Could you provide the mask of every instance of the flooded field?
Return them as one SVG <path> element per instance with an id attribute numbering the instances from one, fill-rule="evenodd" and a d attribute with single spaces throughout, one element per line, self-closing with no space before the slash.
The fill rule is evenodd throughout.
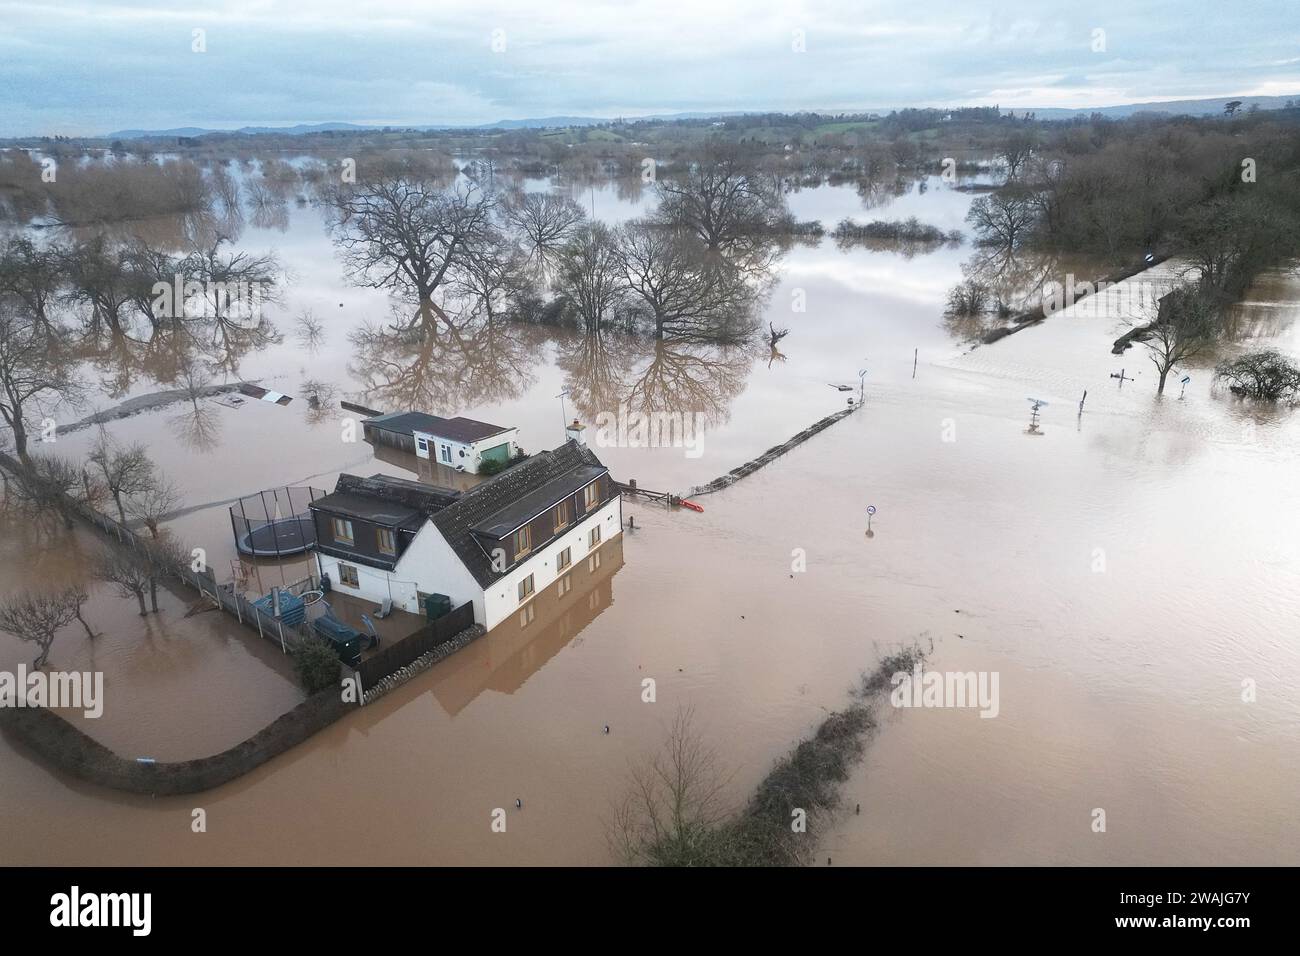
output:
<path id="1" fill-rule="evenodd" d="M 346 285 L 316 209 L 289 208 L 279 228 L 246 228 L 239 248 L 277 251 L 293 277 L 278 319 L 285 339 L 240 356 L 237 375 L 295 397 L 289 405 L 182 403 L 109 423 L 115 439 L 143 442 L 184 493 L 183 511 L 167 526 L 229 577 L 233 546 L 227 503 L 264 488 L 303 483 L 331 489 L 337 473 L 420 475 L 344 434 L 343 397 L 387 411 L 411 408 L 517 426 L 529 452 L 560 444 L 564 413 L 586 419 L 661 391 L 708 422 L 698 458 L 679 448 L 595 448 L 617 478 L 654 489 L 688 492 L 844 406 L 865 368 L 865 407 L 726 491 L 700 497 L 703 515 L 625 502 L 638 528 L 607 544 L 568 595 L 544 594 L 535 620 L 506 623 L 438 666 L 239 781 L 197 797 L 150 799 L 110 793 L 62 778 L 0 738 L 0 859 L 9 863 L 599 864 L 609 862 L 603 822 L 625 789 L 628 766 L 658 746 L 678 707 L 693 706 L 699 728 L 735 773 L 728 793 L 741 803 L 777 757 L 844 700 L 854 678 L 899 644 L 921 643 L 935 668 L 1000 673 L 1000 715 L 986 720 L 970 709 L 892 713 L 844 791 L 851 808 L 822 847 L 838 864 L 1299 863 L 1300 841 L 1291 820 L 1300 773 L 1300 486 L 1296 482 L 1300 419 L 1285 411 L 1257 411 L 1211 388 L 1211 354 L 1192 365 L 1189 385 L 1158 398 L 1143 348 L 1109 354 L 1128 317 L 1077 307 L 988 346 L 943 319 L 944 297 L 975 252 L 967 243 L 920 252 L 796 244 L 781 257 L 763 320 L 791 330 L 779 350 L 688 346 L 523 326 L 410 354 L 367 354 L 346 333 L 389 314 L 384 294 Z M 106 717 L 86 730 L 122 754 L 178 758 L 222 749 L 302 699 L 279 653 L 213 612 L 183 618 L 190 595 L 171 595 L 141 629 L 133 602 L 96 588 L 87 616 L 106 634 L 93 644 L 67 630 L 54 643 L 58 667 L 104 667 L 108 688 Z M 917 218 L 946 230 L 960 228 L 972 196 L 933 179 L 881 200 L 844 187 L 811 188 L 788 197 L 797 218 Z M 1300 273 L 1268 274 L 1238 313 L 1238 340 L 1300 352 Z M 39 559 L 20 528 L 5 528 L 0 554 L 3 591 L 48 577 L 84 575 L 82 534 Z M 648 200 L 605 185 L 580 194 L 603 220 L 633 216 Z M 143 367 L 127 387 L 99 392 L 98 408 L 159 389 Z M 322 341 L 296 340 L 293 318 L 307 308 L 323 323 Z M 60 453 L 83 456 L 97 435 L 92 427 L 59 438 Z M 302 577 L 303 563 L 258 568 L 265 586 Z M 29 648 L 2 636 L 0 664 L 30 659 Z M 1041 269 L 1093 278 L 1089 263 L 1056 262 Z M 208 833 L 190 832 L 191 809 L 207 809 Z M 508 809 L 507 833 L 489 829 L 496 807 Z M 642 703 L 643 678 L 657 680 L 657 702 Z M 1028 397 L 1047 401 L 1033 433 Z M 1107 833 L 1091 832 L 1095 809 L 1106 810 Z"/>

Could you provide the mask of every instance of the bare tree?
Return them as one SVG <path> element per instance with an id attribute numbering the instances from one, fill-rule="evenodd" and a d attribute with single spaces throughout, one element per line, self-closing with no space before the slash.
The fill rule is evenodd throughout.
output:
<path id="1" fill-rule="evenodd" d="M 126 499 L 146 492 L 156 484 L 155 468 L 144 446 L 137 443 L 124 448 L 118 447 L 110 441 L 106 433 L 101 433 L 99 441 L 89 454 L 88 459 L 100 473 L 105 487 L 116 505 L 121 523 L 127 524 Z"/>
<path id="2" fill-rule="evenodd" d="M 711 249 L 723 251 L 754 236 L 769 233 L 775 224 L 788 216 L 782 196 L 772 180 L 758 175 L 746 165 L 738 148 L 719 144 L 709 148 L 702 159 L 682 175 L 664 177 L 656 184 L 661 203 L 655 218 L 691 230 Z"/>
<path id="3" fill-rule="evenodd" d="M 1009 181 L 1018 179 L 1033 155 L 1036 145 L 1036 138 L 1030 130 L 1012 132 L 1002 143 L 999 149 L 999 155 L 1006 166 Z"/>
<path id="4" fill-rule="evenodd" d="M 533 192 L 518 194 L 508 197 L 502 206 L 502 216 L 508 225 L 518 232 L 528 264 L 542 274 L 552 262 L 555 254 L 575 233 L 586 217 L 583 207 L 572 198 L 556 192 Z"/>
<path id="5" fill-rule="evenodd" d="M 732 811 L 724 799 L 730 777 L 722 772 L 717 753 L 706 745 L 693 727 L 693 712 L 684 708 L 676 713 L 663 748 L 642 765 L 633 767 L 629 774 L 629 794 L 614 810 L 606 828 L 608 841 L 614 854 L 629 864 L 662 866 L 689 865 L 725 862 L 720 834 Z"/>
<path id="6" fill-rule="evenodd" d="M 13 296 L 0 295 L 0 416 L 12 431 L 16 450 L 20 458 L 27 459 L 27 435 L 24 414 L 34 406 L 62 401 L 76 404 L 80 397 L 82 389 L 71 365 L 57 341 L 53 341 Z"/>
<path id="7" fill-rule="evenodd" d="M 28 459 L 15 475 L 13 484 L 9 486 L 11 494 L 34 513 L 54 516 L 68 531 L 74 527 L 75 505 L 75 496 L 82 487 L 80 470 L 68 460 L 50 455 L 42 455 Z"/>
<path id="8" fill-rule="evenodd" d="M 150 482 L 130 495 L 126 500 L 126 513 L 139 520 L 147 527 L 152 538 L 156 540 L 160 538 L 160 523 L 175 509 L 182 499 L 179 489 L 169 480 L 161 475 L 154 475 Z"/>
<path id="9" fill-rule="evenodd" d="M 617 234 L 619 263 L 628 289 L 650 314 L 656 339 L 671 336 L 707 339 L 736 316 L 752 308 L 756 296 L 740 273 L 711 255 L 699 239 L 686 231 L 643 222 L 632 222 L 619 229 Z"/>
<path id="10" fill-rule="evenodd" d="M 140 616 L 145 616 L 148 612 L 145 601 L 146 592 L 152 596 L 152 611 L 157 612 L 155 569 L 141 553 L 132 549 L 109 546 L 102 551 L 94 565 L 95 576 L 116 586 L 121 597 L 135 597 L 138 603 Z"/>
<path id="11" fill-rule="evenodd" d="M 971 223 L 981 244 L 1002 246 L 1013 249 L 1026 240 L 1037 219 L 1036 211 L 1027 192 L 1016 188 L 1005 188 L 997 192 L 973 201 L 966 220 Z"/>
<path id="12" fill-rule="evenodd" d="M 1198 354 L 1216 341 L 1222 330 L 1222 317 L 1221 310 L 1211 294 L 1195 286 L 1183 286 L 1175 289 L 1159 300 L 1157 317 L 1140 338 L 1158 372 L 1158 394 L 1163 394 L 1168 375 L 1176 365 Z"/>
<path id="13" fill-rule="evenodd" d="M 189 281 L 201 283 L 206 306 L 217 323 L 254 322 L 261 318 L 260 310 L 263 304 L 277 301 L 279 294 L 278 282 L 281 272 L 278 260 L 271 254 L 257 256 L 244 252 L 223 253 L 222 247 L 230 242 L 225 236 L 218 236 L 214 242 L 192 252 L 181 264 L 181 268 Z M 176 303 L 178 312 L 183 303 Z"/>
<path id="14" fill-rule="evenodd" d="M 0 293 L 8 293 L 20 299 L 38 327 L 49 334 L 54 330 L 53 313 L 63 282 L 60 264 L 61 253 L 57 247 L 39 247 L 24 235 L 10 240 L 0 247 Z"/>
<path id="15" fill-rule="evenodd" d="M 387 288 L 416 297 L 421 308 L 411 326 L 434 327 L 438 319 L 449 321 L 441 307 L 434 302 L 434 295 L 473 256 L 490 224 L 494 200 L 484 197 L 475 186 L 443 191 L 424 179 L 401 174 L 383 176 L 352 188 L 342 187 L 333 191 L 328 200 L 332 208 L 334 240 L 342 253 L 353 281 L 372 288 Z"/>
<path id="16" fill-rule="evenodd" d="M 0 602 L 0 630 L 10 633 L 23 641 L 36 644 L 40 652 L 32 665 L 38 669 L 46 664 L 53 641 L 59 630 L 75 620 L 81 621 L 91 638 L 95 636 L 81 616 L 81 606 L 88 597 L 82 588 L 74 587 L 51 593 L 30 593 L 13 596 Z"/>
<path id="17" fill-rule="evenodd" d="M 1294 400 L 1300 393 L 1300 365 L 1284 353 L 1274 349 L 1265 349 L 1242 355 L 1235 359 L 1222 361 L 1215 367 L 1215 379 L 1224 383 L 1234 395 L 1265 401 Z"/>
<path id="18" fill-rule="evenodd" d="M 117 248 L 102 234 L 97 234 L 65 251 L 61 261 L 70 283 L 69 297 L 89 308 L 88 329 L 97 336 L 106 330 L 115 334 L 123 333 L 137 289 L 134 275 L 126 263 L 124 250 Z"/>
<path id="19" fill-rule="evenodd" d="M 558 256 L 555 283 L 556 291 L 576 312 L 588 332 L 597 332 L 609 319 L 625 291 L 623 267 L 614 233 L 602 223 L 596 223 L 581 232 L 562 249 Z"/>

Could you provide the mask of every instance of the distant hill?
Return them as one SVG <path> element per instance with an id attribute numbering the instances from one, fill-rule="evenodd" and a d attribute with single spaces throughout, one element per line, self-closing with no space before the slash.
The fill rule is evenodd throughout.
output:
<path id="1" fill-rule="evenodd" d="M 501 120 L 479 124 L 385 124 L 373 125 L 333 122 L 276 127 L 248 126 L 233 130 L 190 127 L 155 130 L 131 129 L 111 132 L 103 138 L 120 140 L 162 137 L 197 137 L 215 133 L 301 135 L 331 131 L 362 131 L 388 128 L 426 130 L 451 129 L 532 129 L 594 126 L 615 122 L 616 117 L 602 117 L 559 115 L 546 117 Z M 1056 108 L 1025 108 L 1007 109 L 1002 112 L 1016 116 L 1031 114 L 1041 120 L 1064 120 L 1098 114 L 1117 119 L 1141 113 L 1202 116 L 1222 114 L 1225 103 L 1241 99 L 1243 112 L 1256 104 L 1261 110 L 1282 109 L 1289 103 L 1300 103 L 1300 96 L 1240 96 L 1192 100 L 1175 100 L 1078 109 Z M 670 113 L 626 118 L 631 120 L 676 120 L 722 118 L 758 114 L 763 111 L 719 111 Z M 889 109 L 854 110 L 839 109 L 822 111 L 830 115 L 863 112 L 888 113 Z"/>
<path id="2" fill-rule="evenodd" d="M 189 127 L 153 130 L 135 129 L 121 130 L 105 134 L 104 139 L 132 139 L 162 137 L 196 137 L 215 133 L 256 135 L 261 134 L 302 135 L 330 131 L 356 131 L 392 129 L 438 130 L 443 129 L 529 129 L 595 126 L 615 122 L 615 117 L 561 116 L 500 120 L 490 123 L 474 124 L 357 124 L 342 122 L 331 122 L 315 124 L 299 124 L 281 127 L 251 126 L 232 129 Z M 695 119 L 746 115 L 738 111 L 724 112 L 688 112 L 635 117 L 629 120 L 666 120 Z"/>
<path id="3" fill-rule="evenodd" d="M 195 127 L 189 127 L 154 130 L 133 129 L 116 131 L 105 135 L 105 139 L 131 139 L 161 137 L 196 137 L 208 134 L 219 133 L 301 135 L 329 131 L 383 129 L 382 125 L 374 127 L 342 122 L 330 122 L 315 124 L 299 124 L 283 127 L 252 126 L 231 130 L 223 130 Z"/>
<path id="4" fill-rule="evenodd" d="M 1047 108 L 1008 109 L 1003 111 L 1018 116 L 1032 113 L 1037 119 L 1048 120 L 1070 119 L 1097 113 L 1109 118 L 1118 119 L 1142 113 L 1201 116 L 1223 114 L 1225 104 L 1235 101 L 1242 101 L 1241 111 L 1246 111 L 1257 103 L 1261 110 L 1284 109 L 1289 103 L 1300 104 L 1300 96 L 1231 96 L 1205 99 L 1164 101 L 1128 104 L 1105 107 L 1077 109 Z"/>

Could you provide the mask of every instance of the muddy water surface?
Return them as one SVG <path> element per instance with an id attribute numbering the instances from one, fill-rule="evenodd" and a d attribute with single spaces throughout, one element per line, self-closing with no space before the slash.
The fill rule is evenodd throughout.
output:
<path id="1" fill-rule="evenodd" d="M 730 796 L 741 802 L 775 759 L 843 700 L 856 675 L 900 643 L 921 642 L 936 668 L 1000 673 L 1000 715 L 984 720 L 972 709 L 893 712 L 844 792 L 863 814 L 839 819 L 823 845 L 838 863 L 1300 863 L 1292 800 L 1299 781 L 1300 488 L 1295 481 L 1300 419 L 1246 407 L 1211 390 L 1208 370 L 1194 362 L 1186 395 L 1157 397 L 1142 354 L 1109 355 L 1123 317 L 1075 310 L 973 352 L 942 321 L 943 297 L 971 250 L 942 248 L 924 256 L 837 247 L 829 241 L 785 255 L 766 317 L 791 331 L 776 359 L 765 354 L 691 356 L 613 337 L 593 357 L 633 378 L 644 368 L 684 369 L 711 421 L 700 458 L 676 449 L 598 449 L 617 476 L 676 491 L 715 477 L 845 404 L 827 383 L 852 384 L 866 367 L 866 407 L 726 492 L 702 497 L 703 515 L 628 503 L 638 529 L 603 548 L 601 565 L 527 621 L 508 621 L 483 640 L 240 781 L 195 798 L 151 800 L 112 794 L 60 778 L 4 742 L 0 855 L 9 862 L 606 863 L 602 821 L 624 788 L 627 765 L 656 747 L 677 707 L 688 706 L 735 773 Z M 226 562 L 233 556 L 225 505 L 202 506 L 286 482 L 331 487 L 338 471 L 404 473 L 363 444 L 343 443 L 337 416 L 312 414 L 298 398 L 287 409 L 256 402 L 224 414 L 217 441 L 189 444 L 169 421 L 183 406 L 112 423 L 114 436 L 147 442 L 195 508 L 170 525 Z M 344 331 L 383 301 L 342 284 L 313 210 L 292 210 L 286 233 L 248 230 L 243 245 L 276 245 L 298 274 L 291 307 L 331 308 L 327 342 L 315 355 L 287 344 L 247 356 L 245 373 L 294 395 L 308 378 L 362 393 Z M 524 329 L 476 404 L 426 408 L 518 426 L 530 451 L 559 443 L 560 389 L 595 390 L 581 340 Z M 1243 313 L 1255 340 L 1295 350 L 1300 281 L 1281 273 L 1263 281 Z M 214 697 L 269 671 L 257 705 L 273 712 L 294 695 L 252 640 L 239 667 L 209 672 Z M 160 754 L 216 744 L 162 705 L 151 704 L 140 734 Z M 971 197 L 935 187 L 907 198 L 907 214 L 955 229 Z M 822 219 L 895 217 L 888 204 L 866 211 L 852 189 L 793 198 L 826 206 Z M 1037 434 L 1029 433 L 1029 396 L 1046 400 Z M 104 735 L 124 753 L 144 747 L 116 728 Z M 208 809 L 209 833 L 190 833 L 192 807 Z M 425 378 L 435 389 L 448 359 L 436 355 Z M 507 833 L 489 830 L 495 807 L 508 808 Z M 657 680 L 657 703 L 641 702 L 644 677 Z M 170 678 L 138 677 L 142 698 Z M 1107 833 L 1090 831 L 1094 809 L 1106 810 Z M 1122 366 L 1138 376 L 1121 387 L 1108 376 Z M 808 311 L 792 312 L 793 290 L 804 289 Z M 796 548 L 806 554 L 806 572 L 791 571 Z M 1254 703 L 1241 700 L 1245 680 L 1258 688 Z M 74 451 L 94 435 L 67 436 Z M 867 538 L 865 508 L 878 508 Z"/>

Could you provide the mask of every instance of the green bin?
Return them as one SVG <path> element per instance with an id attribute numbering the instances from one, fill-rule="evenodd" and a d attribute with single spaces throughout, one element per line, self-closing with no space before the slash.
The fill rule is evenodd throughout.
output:
<path id="1" fill-rule="evenodd" d="M 450 613 L 452 609 L 451 598 L 444 594 L 435 593 L 427 595 L 424 602 L 427 619 L 432 622 Z"/>

